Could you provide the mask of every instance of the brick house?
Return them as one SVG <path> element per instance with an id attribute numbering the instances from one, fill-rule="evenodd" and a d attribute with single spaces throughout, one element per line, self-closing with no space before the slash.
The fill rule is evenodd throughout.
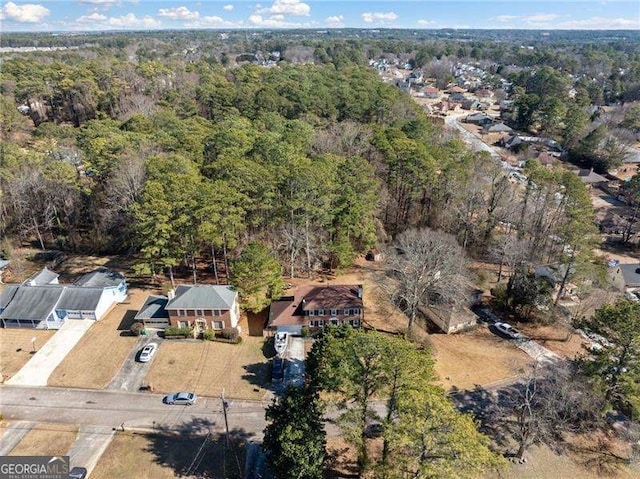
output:
<path id="1" fill-rule="evenodd" d="M 354 327 L 360 327 L 364 317 L 363 292 L 362 285 L 327 285 L 299 287 L 292 296 L 285 296 L 271 304 L 266 331 L 271 334 L 277 331 L 299 334 L 304 326 L 314 330 L 329 325 L 350 324 Z"/>

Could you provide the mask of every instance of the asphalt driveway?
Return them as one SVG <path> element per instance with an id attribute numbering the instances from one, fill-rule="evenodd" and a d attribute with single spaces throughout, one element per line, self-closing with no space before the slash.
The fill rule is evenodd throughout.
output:
<path id="1" fill-rule="evenodd" d="M 151 361 L 144 363 L 137 361 L 138 355 L 141 349 L 150 342 L 154 342 L 158 344 L 158 350 L 160 349 L 162 340 L 156 335 L 152 335 L 157 337 L 141 336 L 135 346 L 130 352 L 120 370 L 105 389 L 113 390 L 132 391 L 138 391 L 143 384 L 145 377 L 151 366 L 151 364 L 158 353 L 157 350 Z"/>

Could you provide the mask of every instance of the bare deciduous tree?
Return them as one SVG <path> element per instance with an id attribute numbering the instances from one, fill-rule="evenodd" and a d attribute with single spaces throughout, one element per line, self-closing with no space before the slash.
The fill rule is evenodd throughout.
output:
<path id="1" fill-rule="evenodd" d="M 409 320 L 408 325 L 409 335 L 412 332 L 420 305 L 436 302 L 455 305 L 465 301 L 468 297 L 470 286 L 466 273 L 466 257 L 464 251 L 453 236 L 446 233 L 425 228 L 407 230 L 398 236 L 395 244 L 396 252 L 388 255 L 387 272 L 390 277 L 388 289 L 393 300 L 403 309 Z"/>

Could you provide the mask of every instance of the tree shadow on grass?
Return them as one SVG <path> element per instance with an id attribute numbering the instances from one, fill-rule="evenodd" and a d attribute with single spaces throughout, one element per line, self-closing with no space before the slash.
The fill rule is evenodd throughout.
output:
<path id="1" fill-rule="evenodd" d="M 257 387 L 263 388 L 267 389 L 270 385 L 271 367 L 270 363 L 263 362 L 259 363 L 249 364 L 244 366 L 246 373 L 242 375 L 242 379 Z"/>
<path id="2" fill-rule="evenodd" d="M 224 434 L 210 433 L 213 428 L 214 423 L 207 420 L 195 419 L 180 426 L 180 430 L 177 434 L 174 428 L 169 432 L 161 428 L 155 433 L 149 433 L 145 435 L 150 442 L 146 450 L 155 456 L 155 462 L 162 466 L 171 468 L 175 473 L 177 477 L 186 476 L 213 479 L 242 479 L 244 475 L 246 444 L 252 435 L 241 429 L 235 429 L 229 432 L 228 448 Z"/>

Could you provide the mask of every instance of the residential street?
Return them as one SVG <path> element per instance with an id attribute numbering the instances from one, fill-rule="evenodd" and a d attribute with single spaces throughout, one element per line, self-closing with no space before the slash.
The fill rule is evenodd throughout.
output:
<path id="1" fill-rule="evenodd" d="M 488 152 L 493 159 L 501 160 L 501 156 L 495 151 L 495 149 L 485 143 L 470 132 L 468 131 L 459 124 L 458 120 L 468 115 L 470 113 L 468 112 L 452 115 L 445 117 L 445 124 L 456 129 L 462 135 L 463 139 L 475 149 Z"/>

